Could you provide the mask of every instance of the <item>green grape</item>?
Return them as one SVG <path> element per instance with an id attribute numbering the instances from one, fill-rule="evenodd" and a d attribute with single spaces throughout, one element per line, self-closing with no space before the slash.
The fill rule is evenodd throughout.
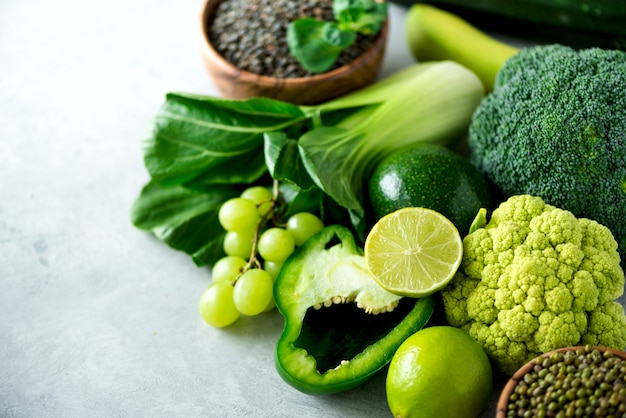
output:
<path id="1" fill-rule="evenodd" d="M 272 297 L 270 300 L 270 301 L 266 307 L 263 311 L 263 313 L 268 312 L 274 309 L 276 306 L 273 296 Z"/>
<path id="2" fill-rule="evenodd" d="M 212 267 L 212 277 L 213 281 L 225 281 L 223 282 L 233 283 L 237 277 L 243 270 L 243 268 L 247 263 L 246 259 L 238 256 L 227 256 L 218 260 Z"/>
<path id="3" fill-rule="evenodd" d="M 230 325 L 238 319 L 240 314 L 235 305 L 233 296 L 234 292 L 233 286 L 226 282 L 220 281 L 213 281 L 203 293 L 200 299 L 199 306 L 200 313 L 205 322 L 210 325 L 216 327 L 225 327 Z"/>
<path id="4" fill-rule="evenodd" d="M 257 208 L 254 202 L 248 199 L 237 197 L 236 198 L 232 198 L 223 203 L 219 210 L 218 215 L 219 222 L 226 231 L 238 232 L 255 229 L 259 222 L 260 218 L 258 214 Z"/>
<path id="5" fill-rule="evenodd" d="M 294 239 L 291 233 L 284 229 L 276 227 L 268 229 L 262 233 L 257 244 L 259 253 L 265 260 L 278 263 L 282 263 L 295 249 L 295 244 Z"/>
<path id="6" fill-rule="evenodd" d="M 225 234 L 223 244 L 223 248 L 225 253 L 230 256 L 237 256 L 246 259 L 250 257 L 252 249 L 255 231 L 248 231 L 234 232 L 230 231 Z"/>
<path id="7" fill-rule="evenodd" d="M 311 213 L 305 212 L 301 212 L 293 215 L 287 220 L 286 229 L 288 231 L 293 235 L 296 246 L 300 246 L 313 235 L 323 229 L 324 225 L 320 218 Z"/>
<path id="8" fill-rule="evenodd" d="M 273 281 L 270 275 L 265 270 L 259 269 L 250 269 L 243 273 L 235 283 L 233 295 L 234 303 L 239 312 L 245 315 L 251 316 L 260 314 L 268 307 L 273 297 Z"/>
<path id="9" fill-rule="evenodd" d="M 263 269 L 269 273 L 273 280 L 275 280 L 279 273 L 281 268 L 282 268 L 283 263 L 272 262 L 270 261 L 265 260 L 263 264 Z"/>
<path id="10" fill-rule="evenodd" d="M 253 186 L 243 191 L 240 197 L 248 199 L 254 202 L 257 206 L 259 215 L 263 216 L 271 209 L 272 205 L 273 193 L 268 188 L 261 186 Z"/>

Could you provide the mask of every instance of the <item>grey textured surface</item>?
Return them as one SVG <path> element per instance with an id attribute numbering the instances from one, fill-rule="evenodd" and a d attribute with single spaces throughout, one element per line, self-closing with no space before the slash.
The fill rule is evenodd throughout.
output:
<path id="1" fill-rule="evenodd" d="M 140 140 L 168 90 L 215 94 L 203 68 L 197 44 L 197 22 L 202 1 L 147 0 L 95 2 L 72 0 L 0 0 L 0 276 L 0 417 L 208 416 L 301 417 L 386 416 L 383 376 L 376 378 L 362 388 L 340 396 L 316 398 L 301 394 L 284 384 L 273 368 L 273 347 L 283 325 L 278 312 L 241 322 L 227 330 L 214 330 L 203 323 L 197 312 L 198 297 L 211 280 L 207 269 L 197 269 L 188 256 L 173 251 L 129 223 L 129 209 L 147 177 L 142 160 Z M 409 54 L 393 45 L 387 57 L 386 73 L 407 64 Z M 391 15 L 401 21 L 401 9 L 394 8 Z M 391 38 L 402 40 L 399 25 Z"/>
<path id="2" fill-rule="evenodd" d="M 282 317 L 276 312 L 245 320 L 224 331 L 204 325 L 197 312 L 198 297 L 211 280 L 207 269 L 197 269 L 186 255 L 171 250 L 129 223 L 129 208 L 148 177 L 142 164 L 141 145 L 143 134 L 166 92 L 179 90 L 207 94 L 215 93 L 203 70 L 197 46 L 197 22 L 201 1 L 147 0 L 95 2 L 72 0 L 1 0 L 0 5 L 0 273 L 0 417 L 144 417 L 164 416 L 343 417 L 382 417 L 390 415 L 386 405 L 383 373 L 351 392 L 327 397 L 309 397 L 290 388 L 276 374 L 273 363 L 273 347 L 282 327 Z M 403 8 L 391 6 L 392 31 L 383 73 L 387 74 L 412 62 L 404 43 Z"/>

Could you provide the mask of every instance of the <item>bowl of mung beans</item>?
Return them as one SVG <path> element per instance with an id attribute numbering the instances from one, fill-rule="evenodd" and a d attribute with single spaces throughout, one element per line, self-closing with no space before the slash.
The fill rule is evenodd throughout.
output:
<path id="1" fill-rule="evenodd" d="M 626 417 L 626 352 L 614 349 L 587 345 L 559 349 L 544 354 L 530 361 L 520 368 L 508 381 L 502 391 L 497 404 L 496 418 L 521 417 Z"/>
<path id="2" fill-rule="evenodd" d="M 388 36 L 389 24 L 388 19 L 374 37 L 359 36 L 353 46 L 344 51 L 333 68 L 323 73 L 308 73 L 289 54 L 286 38 L 286 26 L 292 20 L 301 17 L 312 17 L 324 20 L 332 17 L 332 0 L 206 0 L 203 4 L 200 15 L 200 48 L 205 68 L 219 94 L 225 98 L 242 99 L 253 97 L 267 97 L 301 105 L 311 105 L 320 103 L 369 85 L 376 80 L 381 69 Z"/>

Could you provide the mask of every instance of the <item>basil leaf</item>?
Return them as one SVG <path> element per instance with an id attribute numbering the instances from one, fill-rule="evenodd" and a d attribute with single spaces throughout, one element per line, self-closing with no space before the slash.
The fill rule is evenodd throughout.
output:
<path id="1" fill-rule="evenodd" d="M 265 134 L 265 146 L 264 150 L 265 156 L 265 163 L 272 178 L 280 182 L 285 182 L 305 191 L 315 187 L 315 185 L 305 168 L 299 154 L 297 141 L 288 138 L 286 134 L 282 132 L 272 132 Z"/>
<path id="2" fill-rule="evenodd" d="M 244 100 L 229 100 L 198 95 L 168 93 L 165 102 L 156 115 L 153 126 L 144 143 L 144 163 L 154 181 L 167 185 L 182 184 L 203 174 L 207 176 L 219 176 L 224 166 L 239 158 L 243 159 L 241 166 L 244 172 L 240 173 L 241 177 L 254 176 L 259 170 L 259 166 L 246 164 L 245 159 L 263 145 L 263 133 L 286 128 L 306 119 L 300 107 L 280 101 L 263 98 L 255 98 Z"/>
<path id="3" fill-rule="evenodd" d="M 379 2 L 375 0 L 333 0 L 333 13 L 335 18 L 339 23 L 341 30 L 352 30 L 367 35 L 373 35 L 379 32 L 382 25 L 387 17 L 387 2 Z"/>
<path id="4" fill-rule="evenodd" d="M 313 73 L 320 73 L 328 70 L 333 66 L 341 52 L 348 46 L 352 44 L 356 38 L 356 34 L 350 31 L 346 32 L 342 31 L 335 22 L 323 22 L 313 18 L 300 18 L 290 23 L 287 28 L 287 40 L 290 52 L 294 57 L 304 68 Z"/>
<path id="5" fill-rule="evenodd" d="M 332 9 L 333 7 L 333 15 L 335 19 L 341 23 L 348 23 L 358 21 L 361 16 L 365 13 L 364 4 L 364 0 L 333 0 Z M 373 2 L 375 0 L 366 0 L 369 2 Z"/>
<path id="6" fill-rule="evenodd" d="M 356 34 L 352 31 L 345 31 L 341 29 L 336 23 L 332 22 L 327 22 L 322 25 L 321 32 L 323 41 L 332 47 L 341 48 L 340 52 L 344 49 L 351 45 L 356 39 Z"/>
<path id="7" fill-rule="evenodd" d="M 194 255 L 193 260 L 199 265 L 211 264 L 224 255 L 222 245 L 225 232 L 220 225 L 217 215 L 220 207 L 224 201 L 239 194 L 238 190 L 231 186 L 225 185 L 214 186 L 210 191 L 201 192 L 180 186 L 166 187 L 150 182 L 142 190 L 140 195 L 131 208 L 131 221 L 139 229 L 150 231 L 161 241 L 173 248 Z"/>

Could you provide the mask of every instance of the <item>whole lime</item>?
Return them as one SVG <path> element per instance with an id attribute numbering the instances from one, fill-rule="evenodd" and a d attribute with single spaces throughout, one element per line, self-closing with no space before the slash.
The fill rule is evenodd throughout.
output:
<path id="1" fill-rule="evenodd" d="M 403 342 L 394 355 L 389 366 L 386 382 L 386 390 L 388 405 L 394 417 L 399 418 L 422 417 L 453 418 L 478 417 L 485 408 L 490 398 L 493 385 L 493 375 L 489 360 L 482 347 L 465 332 L 457 328 L 446 326 L 434 326 L 420 330 Z"/>
<path id="2" fill-rule="evenodd" d="M 479 209 L 489 207 L 490 196 L 488 183 L 480 172 L 469 161 L 459 154 L 443 146 L 425 144 L 404 148 L 389 155 L 378 163 L 369 179 L 368 190 L 370 204 L 375 220 L 404 207 L 422 207 L 434 210 L 442 214 L 452 221 L 463 236 L 468 233 L 469 228 Z"/>

